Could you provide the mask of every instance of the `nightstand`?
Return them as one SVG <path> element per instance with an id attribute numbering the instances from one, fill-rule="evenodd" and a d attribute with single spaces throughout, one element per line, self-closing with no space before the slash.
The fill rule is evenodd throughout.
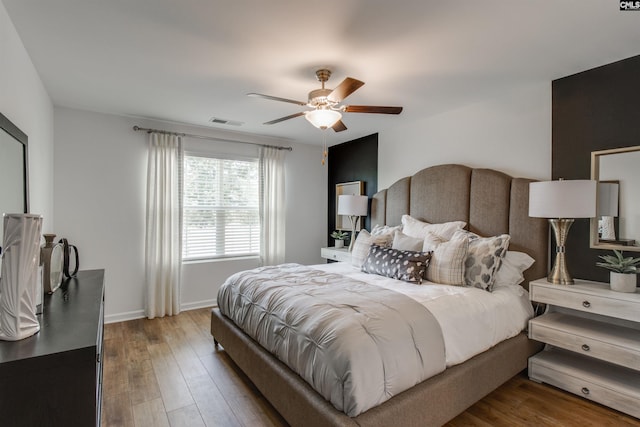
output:
<path id="1" fill-rule="evenodd" d="M 329 260 L 334 261 L 351 262 L 351 254 L 347 247 L 340 248 L 330 247 L 322 247 L 321 250 L 321 257 L 325 258 Z"/>
<path id="2" fill-rule="evenodd" d="M 530 282 L 530 299 L 535 302 L 547 304 L 545 314 L 529 321 L 529 338 L 546 343 L 545 350 L 529 358 L 529 376 L 532 380 L 549 384 L 626 413 L 640 418 L 640 292 L 626 293 L 611 291 L 608 284 L 576 279 L 574 285 L 554 285 L 543 279 Z"/>

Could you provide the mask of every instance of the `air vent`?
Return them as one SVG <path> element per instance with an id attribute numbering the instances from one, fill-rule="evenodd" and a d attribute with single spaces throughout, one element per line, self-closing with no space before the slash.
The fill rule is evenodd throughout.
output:
<path id="1" fill-rule="evenodd" d="M 216 117 L 212 117 L 209 121 L 214 124 L 219 124 L 233 126 L 241 126 L 245 123 L 244 122 L 232 120 L 224 119 Z"/>

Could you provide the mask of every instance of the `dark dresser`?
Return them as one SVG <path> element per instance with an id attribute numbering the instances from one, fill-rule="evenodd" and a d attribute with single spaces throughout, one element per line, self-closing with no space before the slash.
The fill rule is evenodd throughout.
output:
<path id="1" fill-rule="evenodd" d="M 43 314 L 38 316 L 41 327 L 40 332 L 29 338 L 14 342 L 0 341 L 0 425 L 13 427 L 24 426 L 99 426 L 101 410 L 103 323 L 104 293 L 104 270 L 79 271 L 77 277 L 66 280 L 54 294 L 45 296 Z"/>

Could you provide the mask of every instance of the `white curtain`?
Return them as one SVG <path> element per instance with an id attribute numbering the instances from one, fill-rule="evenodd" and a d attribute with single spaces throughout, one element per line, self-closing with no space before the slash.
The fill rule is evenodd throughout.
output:
<path id="1" fill-rule="evenodd" d="M 181 137 L 167 134 L 150 133 L 147 178 L 146 228 L 145 251 L 146 299 L 145 315 L 150 319 L 167 315 L 175 315 L 180 313 L 181 247 L 182 241 L 182 170 L 183 154 Z"/>
<path id="2" fill-rule="evenodd" d="M 284 159 L 284 151 L 271 147 L 261 147 L 260 154 L 260 208 L 261 230 L 261 256 L 263 265 L 273 265 L 283 263 L 285 258 L 285 184 Z"/>

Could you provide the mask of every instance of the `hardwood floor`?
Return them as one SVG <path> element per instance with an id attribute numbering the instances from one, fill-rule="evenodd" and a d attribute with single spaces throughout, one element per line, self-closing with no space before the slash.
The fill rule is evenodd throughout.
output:
<path id="1" fill-rule="evenodd" d="M 144 319 L 105 325 L 102 426 L 153 427 L 248 426 L 288 426 L 284 420 L 234 364 L 222 348 L 215 349 L 209 330 L 210 324 L 209 308 L 184 312 L 177 316 L 151 320 Z M 640 421 L 636 419 L 548 386 L 530 382 L 523 373 L 511 380 L 446 425 L 450 427 L 477 426 L 640 426 Z"/>

